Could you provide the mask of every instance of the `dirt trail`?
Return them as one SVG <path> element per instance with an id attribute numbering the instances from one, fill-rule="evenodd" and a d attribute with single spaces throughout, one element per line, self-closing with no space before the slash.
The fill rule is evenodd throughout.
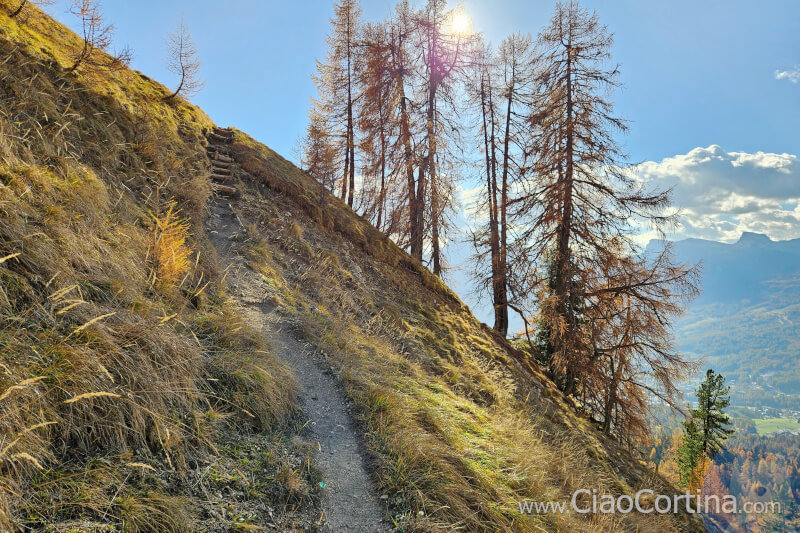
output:
<path id="1" fill-rule="evenodd" d="M 268 289 L 261 276 L 250 268 L 237 252 L 238 236 L 244 232 L 226 199 L 217 197 L 210 204 L 211 213 L 208 223 L 209 235 L 224 265 L 228 267 L 227 281 L 231 295 L 241 303 L 251 324 L 261 330 L 277 355 L 293 369 L 298 381 L 300 405 L 307 418 L 312 437 L 318 444 L 317 463 L 326 486 L 322 489 L 323 531 L 334 533 L 345 532 L 383 532 L 389 529 L 382 520 L 381 506 L 366 468 L 360 434 L 349 414 L 345 395 L 336 379 L 316 357 L 312 347 L 298 340 L 288 327 L 281 325 L 282 316 L 268 298 Z"/>

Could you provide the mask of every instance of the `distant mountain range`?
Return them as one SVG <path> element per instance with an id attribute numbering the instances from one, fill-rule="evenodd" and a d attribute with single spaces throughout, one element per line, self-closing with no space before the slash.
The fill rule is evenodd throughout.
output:
<path id="1" fill-rule="evenodd" d="M 800 239 L 781 241 L 773 241 L 766 235 L 749 232 L 744 232 L 738 242 L 730 244 L 700 239 L 687 239 L 675 242 L 676 257 L 679 261 L 702 262 L 703 270 L 702 295 L 696 300 L 695 305 L 722 303 L 749 305 L 770 300 L 789 285 L 794 285 L 794 291 L 800 290 Z M 662 244 L 658 241 L 651 241 L 647 249 L 651 251 Z"/>
<path id="2" fill-rule="evenodd" d="M 767 235 L 745 232 L 737 242 L 729 244 L 699 239 L 688 239 L 674 242 L 677 261 L 703 264 L 702 293 L 692 304 L 686 316 L 677 323 L 676 332 L 678 344 L 683 351 L 695 357 L 705 357 L 705 365 L 727 374 L 734 385 L 734 400 L 740 404 L 748 404 L 758 407 L 764 406 L 800 408 L 800 239 L 773 242 Z M 647 250 L 653 251 L 663 246 L 663 242 L 651 241 Z"/>

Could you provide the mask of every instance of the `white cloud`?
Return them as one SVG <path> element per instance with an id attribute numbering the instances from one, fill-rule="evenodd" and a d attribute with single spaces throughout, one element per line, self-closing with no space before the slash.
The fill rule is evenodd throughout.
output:
<path id="1" fill-rule="evenodd" d="M 791 70 L 784 71 L 778 70 L 775 71 L 775 79 L 780 80 L 784 79 L 788 80 L 793 83 L 797 83 L 800 82 L 800 65 L 797 65 Z"/>
<path id="2" fill-rule="evenodd" d="M 673 203 L 683 210 L 682 226 L 677 237 L 697 237 L 728 241 L 736 240 L 744 230 L 764 233 L 775 239 L 800 238 L 800 160 L 793 154 L 726 152 L 716 144 L 705 148 L 696 148 L 685 154 L 666 158 L 659 162 L 645 162 L 637 167 L 640 177 L 658 187 L 673 187 Z"/>
<path id="3" fill-rule="evenodd" d="M 479 216 L 479 204 L 482 196 L 485 192 L 485 184 L 480 184 L 470 188 L 464 188 L 459 185 L 459 197 L 465 213 L 470 216 L 475 217 Z"/>

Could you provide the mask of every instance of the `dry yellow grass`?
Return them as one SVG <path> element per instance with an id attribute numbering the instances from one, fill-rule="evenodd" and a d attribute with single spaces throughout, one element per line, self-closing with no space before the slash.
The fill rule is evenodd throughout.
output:
<path id="1" fill-rule="evenodd" d="M 142 468 L 153 471 L 156 471 L 156 469 L 150 465 L 149 465 L 145 463 L 129 462 L 124 464 L 129 467 L 139 468 Z"/>
<path id="2" fill-rule="evenodd" d="M 224 296 L 217 266 L 202 237 L 203 207 L 210 193 L 203 133 L 214 125 L 203 112 L 181 100 L 163 103 L 167 88 L 129 69 L 72 74 L 65 71 L 71 52 L 82 43 L 77 36 L 30 5 L 19 19 L 8 18 L 11 1 L 0 0 L 0 531 L 37 528 L 63 521 L 82 520 L 132 531 L 186 531 L 192 526 L 182 499 L 164 496 L 156 471 L 183 468 L 189 457 L 214 451 L 214 440 L 223 428 L 266 428 L 293 412 L 291 376 L 256 336 L 236 330 L 237 313 Z M 196 413 L 218 412 L 213 429 L 195 423 Z M 174 203 L 159 206 L 158 198 L 172 198 Z"/>
<path id="3" fill-rule="evenodd" d="M 163 103 L 167 88 L 130 69 L 68 76 L 64 68 L 79 38 L 30 6 L 25 23 L 7 18 L 8 0 L 0 2 L 0 275 L 0 530 L 32 529 L 64 520 L 88 519 L 132 531 L 187 531 L 193 526 L 183 499 L 161 493 L 156 475 L 161 468 L 181 469 L 188 457 L 210 447 L 233 425 L 265 429 L 293 412 L 293 380 L 225 295 L 224 284 L 203 232 L 203 209 L 210 191 L 202 135 L 213 123 L 199 110 L 182 101 Z M 286 160 L 237 131 L 233 151 L 239 165 L 272 191 L 266 199 L 254 187 L 243 192 L 242 221 L 265 238 L 252 244 L 252 261 L 274 291 L 273 298 L 331 360 L 357 410 L 381 490 L 390 495 L 393 514 L 406 531 L 675 531 L 671 519 L 520 515 L 515 501 L 561 499 L 582 485 L 618 495 L 659 482 L 615 444 L 603 439 L 532 366 L 478 323 L 443 283 Z M 278 473 L 288 492 L 303 495 L 306 489 L 290 467 Z M 175 199 L 174 211 L 151 224 L 161 197 Z M 294 226 L 277 222 L 288 208 L 296 214 Z M 147 258 L 157 264 L 155 278 Z"/>
<path id="4" fill-rule="evenodd" d="M 672 492 L 670 485 L 651 473 L 622 447 L 602 436 L 590 421 L 577 415 L 573 407 L 536 367 L 478 322 L 447 288 L 425 276 L 409 257 L 390 243 L 359 240 L 358 235 L 371 235 L 369 228 L 331 196 L 321 202 L 318 189 L 308 189 L 307 177 L 239 132 L 232 149 L 249 164 L 249 171 L 272 190 L 264 198 L 254 188 L 245 192 L 239 213 L 250 234 L 249 256 L 252 266 L 269 278 L 272 300 L 299 323 L 304 337 L 330 358 L 359 414 L 381 492 L 389 494 L 392 514 L 404 531 L 610 532 L 629 531 L 661 533 L 680 530 L 682 519 L 641 515 L 530 515 L 519 512 L 519 501 L 569 501 L 573 490 L 587 488 L 614 495 L 632 494 L 641 487 Z M 292 218 L 292 224 L 280 223 L 281 212 L 306 213 Z M 292 246 L 300 234 L 310 250 Z"/>
<path id="5" fill-rule="evenodd" d="M 62 403 L 68 404 L 87 399 L 102 397 L 119 398 L 120 396 L 119 394 L 108 392 L 87 392 L 66 400 Z"/>

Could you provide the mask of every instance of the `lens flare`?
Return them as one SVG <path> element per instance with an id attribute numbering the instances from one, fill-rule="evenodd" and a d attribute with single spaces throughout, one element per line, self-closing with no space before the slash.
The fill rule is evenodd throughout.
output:
<path id="1" fill-rule="evenodd" d="M 462 7 L 460 6 L 452 12 L 450 24 L 452 33 L 458 35 L 464 35 L 472 33 L 473 29 L 473 22 L 471 17 L 467 11 Z"/>

